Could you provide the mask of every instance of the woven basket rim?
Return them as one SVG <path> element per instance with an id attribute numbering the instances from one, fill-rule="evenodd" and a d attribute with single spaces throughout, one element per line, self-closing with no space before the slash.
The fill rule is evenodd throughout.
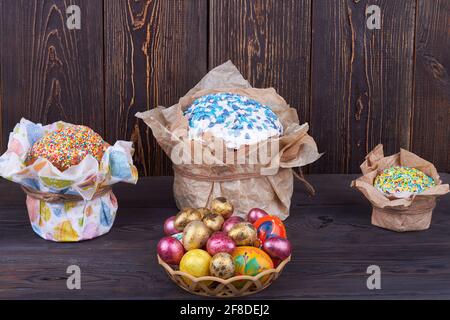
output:
<path id="1" fill-rule="evenodd" d="M 170 265 L 166 263 L 157 254 L 158 262 L 169 274 L 182 276 L 187 278 L 194 282 L 215 281 L 225 285 L 237 281 L 242 280 L 246 280 L 257 281 L 261 278 L 268 275 L 273 273 L 277 273 L 277 274 L 281 273 L 285 266 L 291 259 L 291 255 L 287 258 L 285 260 L 281 261 L 279 265 L 275 268 L 268 269 L 262 272 L 255 276 L 251 276 L 245 275 L 235 276 L 228 279 L 224 279 L 217 277 L 209 276 L 195 277 L 187 273 L 178 270 L 174 270 Z"/>

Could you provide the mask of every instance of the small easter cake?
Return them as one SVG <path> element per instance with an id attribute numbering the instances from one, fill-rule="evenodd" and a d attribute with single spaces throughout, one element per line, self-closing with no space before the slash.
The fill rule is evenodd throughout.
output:
<path id="1" fill-rule="evenodd" d="M 435 183 L 433 179 L 418 169 L 404 166 L 392 166 L 394 167 L 387 168 L 377 175 L 374 182 L 374 186 L 381 192 L 388 197 L 401 198 L 407 198 L 413 195 L 418 194 L 435 185 Z"/>
<path id="2" fill-rule="evenodd" d="M 104 153 L 110 145 L 104 141 L 101 136 L 88 127 L 81 125 L 73 125 L 50 132 L 34 143 L 29 152 L 26 164 L 30 165 L 40 157 L 48 160 L 62 172 L 73 166 L 78 164 L 89 154 L 95 158 L 100 162 Z"/>
<path id="3" fill-rule="evenodd" d="M 278 117 L 269 107 L 262 104 L 251 98 L 237 94 L 229 93 L 218 93 L 203 96 L 195 100 L 184 113 L 189 123 L 189 139 L 200 139 L 204 133 L 210 133 L 215 137 L 223 140 L 228 148 L 238 149 L 240 146 L 254 144 L 283 134 L 283 127 Z"/>

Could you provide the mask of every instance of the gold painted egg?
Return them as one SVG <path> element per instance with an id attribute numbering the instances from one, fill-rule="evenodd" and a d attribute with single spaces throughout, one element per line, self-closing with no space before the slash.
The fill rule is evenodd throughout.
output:
<path id="1" fill-rule="evenodd" d="M 234 225 L 229 232 L 228 235 L 235 242 L 237 246 L 254 246 L 257 239 L 257 232 L 255 228 L 251 223 L 247 222 L 242 222 Z"/>
<path id="2" fill-rule="evenodd" d="M 185 249 L 187 251 L 194 249 L 199 249 L 206 245 L 208 239 L 211 233 L 211 231 L 203 222 L 199 221 L 191 221 L 184 229 L 182 238 L 182 242 Z"/>
<path id="3" fill-rule="evenodd" d="M 211 204 L 211 211 L 214 213 L 222 215 L 225 219 L 226 219 L 232 216 L 234 209 L 233 205 L 224 197 L 218 197 L 214 199 L 213 200 Z"/>
<path id="4" fill-rule="evenodd" d="M 227 253 L 222 252 L 220 253 L 215 254 L 211 260 L 210 267 L 210 275 L 224 279 L 232 278 L 231 277 L 235 275 L 233 274 L 235 273 L 235 269 L 232 256 L 231 255 Z"/>
<path id="5" fill-rule="evenodd" d="M 174 223 L 175 228 L 179 231 L 183 231 L 184 229 L 190 222 L 195 221 L 201 221 L 203 217 L 202 213 L 192 208 L 185 208 L 182 210 L 176 215 Z"/>
<path id="6" fill-rule="evenodd" d="M 194 210 L 201 214 L 202 218 L 202 219 L 207 215 L 211 213 L 212 213 L 211 210 L 205 207 L 200 207 L 202 208 L 198 208 Z"/>
<path id="7" fill-rule="evenodd" d="M 207 227 L 213 231 L 217 231 L 221 230 L 224 220 L 223 216 L 213 213 L 209 213 L 204 216 L 202 221 Z"/>

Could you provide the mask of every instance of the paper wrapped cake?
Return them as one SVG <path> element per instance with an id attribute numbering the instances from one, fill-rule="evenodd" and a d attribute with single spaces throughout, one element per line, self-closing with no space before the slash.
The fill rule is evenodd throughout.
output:
<path id="1" fill-rule="evenodd" d="M 380 143 L 366 157 L 366 161 L 360 166 L 364 175 L 352 182 L 351 186 L 361 191 L 373 206 L 372 215 L 372 224 L 387 229 L 399 232 L 428 229 L 431 223 L 432 213 L 438 197 L 449 192 L 449 184 L 443 184 L 433 164 L 402 148 L 399 153 L 384 157 L 383 147 Z"/>
<path id="2" fill-rule="evenodd" d="M 290 107 L 282 97 L 272 88 L 262 89 L 252 88 L 232 63 L 228 61 L 212 70 L 176 104 L 167 108 L 161 107 L 137 114 L 151 129 L 158 143 L 173 162 L 174 174 L 174 197 L 179 208 L 192 207 L 208 207 L 214 198 L 223 196 L 230 200 L 235 207 L 235 214 L 243 216 L 252 208 L 258 207 L 283 219 L 288 217 L 295 176 L 304 182 L 309 190 L 313 192 L 312 188 L 303 177 L 293 170 L 313 162 L 320 157 L 314 140 L 307 134 L 309 127 L 307 123 L 300 124 L 296 110 Z"/>
<path id="3" fill-rule="evenodd" d="M 7 151 L 0 157 L 0 176 L 20 184 L 27 195 L 26 204 L 33 230 L 44 239 L 60 242 L 73 242 L 95 238 L 108 232 L 112 227 L 118 207 L 117 200 L 110 186 L 118 182 L 137 183 L 138 175 L 132 161 L 133 150 L 131 142 L 117 141 L 112 147 L 90 128 L 71 124 L 60 121 L 46 126 L 22 119 L 10 135 Z"/>

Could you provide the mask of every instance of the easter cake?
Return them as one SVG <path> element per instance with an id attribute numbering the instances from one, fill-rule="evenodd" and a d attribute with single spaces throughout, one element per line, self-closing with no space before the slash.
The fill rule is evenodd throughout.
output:
<path id="1" fill-rule="evenodd" d="M 189 127 L 189 139 L 201 139 L 202 135 L 206 133 L 211 133 L 214 137 L 223 139 L 228 148 L 237 149 L 244 145 L 254 144 L 283 134 L 283 127 L 277 115 L 268 107 L 251 98 L 242 95 L 230 93 L 217 93 L 203 96 L 195 100 L 184 112 L 184 116 L 188 119 Z"/>
<path id="2" fill-rule="evenodd" d="M 104 153 L 110 145 L 104 141 L 101 136 L 88 127 L 81 125 L 68 126 L 48 133 L 34 143 L 29 152 L 26 162 L 27 166 L 33 163 L 40 157 L 48 160 L 61 171 L 65 171 L 71 166 L 79 164 L 88 154 L 92 156 L 100 162 Z"/>
<path id="3" fill-rule="evenodd" d="M 377 176 L 374 181 L 374 186 L 381 192 L 388 197 L 401 198 L 407 198 L 413 195 L 418 194 L 435 185 L 435 183 L 433 179 L 421 171 L 415 168 L 403 166 L 394 166 L 385 169 L 380 173 Z"/>

